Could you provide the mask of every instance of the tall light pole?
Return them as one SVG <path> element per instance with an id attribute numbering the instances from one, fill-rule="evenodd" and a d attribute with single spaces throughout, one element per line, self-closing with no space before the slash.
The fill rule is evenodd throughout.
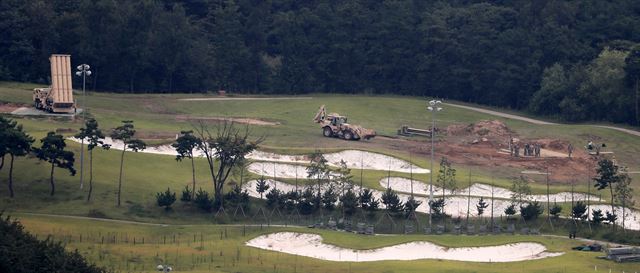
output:
<path id="1" fill-rule="evenodd" d="M 86 64 L 82 64 L 77 66 L 77 70 L 76 75 L 82 77 L 83 81 L 83 94 L 82 92 L 83 101 L 82 116 L 83 122 L 86 122 L 86 93 L 85 89 L 86 85 L 86 77 L 91 75 L 90 66 Z M 83 189 L 83 172 L 84 150 L 84 137 L 81 141 L 80 165 L 80 181 L 81 179 L 80 189 Z"/>
<path id="2" fill-rule="evenodd" d="M 443 103 L 439 100 L 432 100 L 428 102 L 427 110 L 431 112 L 432 123 L 431 132 L 431 158 L 430 177 L 429 192 L 430 190 L 429 197 L 429 226 L 432 227 L 432 215 L 433 211 L 431 206 L 433 199 L 433 172 L 434 150 L 434 146 L 435 124 L 435 119 L 436 113 L 442 110 L 443 108 L 439 106 Z"/>

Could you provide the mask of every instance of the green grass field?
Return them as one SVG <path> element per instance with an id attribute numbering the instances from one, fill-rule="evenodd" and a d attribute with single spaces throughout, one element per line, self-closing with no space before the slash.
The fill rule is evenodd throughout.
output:
<path id="1" fill-rule="evenodd" d="M 569 250 L 579 242 L 566 239 L 535 236 L 442 236 L 412 235 L 371 237 L 332 231 L 290 227 L 223 226 L 217 225 L 159 226 L 107 222 L 93 220 L 35 216 L 17 214 L 17 216 L 29 231 L 43 238 L 47 236 L 66 242 L 69 249 L 77 249 L 92 261 L 121 272 L 152 272 L 154 266 L 163 262 L 173 266 L 177 272 L 397 272 L 607 272 L 632 272 L 637 269 L 637 264 L 617 264 L 596 258 L 600 253 L 580 252 Z M 548 251 L 565 252 L 562 256 L 531 261 L 502 263 L 478 263 L 437 260 L 358 262 L 331 262 L 245 247 L 244 242 L 259 235 L 279 231 L 310 232 L 320 234 L 325 243 L 357 249 L 371 249 L 413 241 L 429 241 L 440 245 L 452 247 L 496 245 L 517 242 L 537 242 L 546 246 Z"/>
<path id="2" fill-rule="evenodd" d="M 630 271 L 632 267 L 594 259 L 595 254 L 569 252 L 570 241 L 543 237 L 499 236 L 473 237 L 437 236 L 394 236 L 363 240 L 360 236 L 318 230 L 329 243 L 355 248 L 368 248 L 421 239 L 452 246 L 493 244 L 504 242 L 533 240 L 545 244 L 550 250 L 568 252 L 561 257 L 535 261 L 501 264 L 468 263 L 430 260 L 407 262 L 335 263 L 247 248 L 242 245 L 245 240 L 262 233 L 283 230 L 278 227 L 260 231 L 253 228 L 244 236 L 240 236 L 239 228 L 211 225 L 213 217 L 177 204 L 173 212 L 167 213 L 155 205 L 155 194 L 169 187 L 179 195 L 181 189 L 192 182 L 189 162 L 178 162 L 171 156 L 127 152 L 123 188 L 123 206 L 115 207 L 120 152 L 96 150 L 94 154 L 94 200 L 86 202 L 87 185 L 80 191 L 79 175 L 71 176 L 60 170 L 56 170 L 56 196 L 49 196 L 48 171 L 49 166 L 32 158 L 21 158 L 16 161 L 14 173 L 15 199 L 8 198 L 7 167 L 0 170 L 0 210 L 19 216 L 30 231 L 43 236 L 53 234 L 55 239 L 64 239 L 64 235 L 92 237 L 94 241 L 69 241 L 69 248 L 77 248 L 91 260 L 123 272 L 151 271 L 148 266 L 166 258 L 181 265 L 181 271 L 212 272 L 425 272 L 425 268 L 433 268 L 433 272 L 582 272 L 593 271 L 594 267 Z M 334 95 L 312 94 L 310 99 L 288 100 L 183 101 L 179 98 L 211 96 L 198 94 L 122 94 L 90 92 L 87 98 L 89 114 L 97 119 L 104 130 L 118 126 L 121 120 L 134 120 L 136 128 L 144 135 L 172 135 L 191 127 L 190 123 L 177 119 L 176 115 L 200 117 L 239 117 L 256 118 L 281 123 L 276 126 L 249 126 L 255 136 L 267 136 L 262 149 L 275 152 L 292 154 L 309 153 L 315 150 L 334 151 L 351 148 L 384 153 L 407 160 L 411 157 L 407 151 L 322 137 L 320 130 L 311 120 L 320 104 L 327 104 L 328 111 L 347 114 L 351 122 L 375 129 L 381 135 L 393 136 L 402 124 L 428 128 L 430 119 L 424 98 L 391 96 Z M 501 120 L 518 133 L 529 137 L 565 139 L 580 148 L 589 137 L 598 136 L 615 152 L 618 161 L 634 170 L 640 170 L 640 138 L 616 131 L 584 125 L 534 125 L 521 121 L 507 119 L 449 106 L 437 118 L 438 125 L 466 124 L 488 119 Z M 205 250 L 199 250 L 196 243 L 134 245 L 127 243 L 96 245 L 96 235 L 112 232 L 158 239 L 163 234 L 179 234 L 190 238 L 195 234 L 207 234 Z M 492 183 L 504 187 L 510 187 L 510 178 L 519 174 L 517 169 L 485 169 L 474 166 L 455 166 L 458 170 L 458 186 L 466 188 L 469 171 L 473 182 Z M 63 129 L 79 129 L 82 125 L 81 121 L 62 118 L 19 117 L 15 119 L 37 140 L 49 131 Z M 172 224 L 199 225 L 158 227 L 34 216 L 19 213 L 35 213 L 82 216 L 98 214 L 108 218 Z M 31 104 L 31 89 L 37 85 L 3 82 L 0 86 L 0 102 Z M 205 160 L 199 158 L 196 162 L 198 186 L 210 191 L 212 187 Z M 363 184 L 372 188 L 382 189 L 377 181 L 387 176 L 387 171 L 364 171 Z M 533 193 L 546 193 L 543 177 L 538 179 L 532 186 Z M 576 174 L 579 180 L 575 191 L 587 192 L 585 174 Z M 429 169 L 429 158 L 412 156 L 411 162 Z M 571 187 L 566 183 L 552 183 L 551 192 L 569 191 Z M 215 235 L 225 228 L 234 233 L 228 239 L 216 240 Z M 68 141 L 69 146 L 78 156 L 81 145 Z M 634 175 L 635 196 L 640 199 L 640 187 L 635 186 L 640 176 Z M 413 177 L 428 182 L 428 175 L 420 174 Z M 354 180 L 360 181 L 359 171 L 353 170 Z M 392 175 L 408 177 L 408 174 L 392 173 Z M 153 140 L 154 145 L 167 141 Z M 601 197 L 610 198 L 606 190 Z M 239 181 L 235 174 L 230 180 Z"/>

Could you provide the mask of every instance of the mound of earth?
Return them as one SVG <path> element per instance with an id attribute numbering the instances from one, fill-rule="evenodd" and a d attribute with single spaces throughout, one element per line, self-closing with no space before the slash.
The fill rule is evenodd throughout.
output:
<path id="1" fill-rule="evenodd" d="M 452 125 L 448 126 L 445 130 L 448 135 L 459 136 L 470 136 L 490 138 L 501 137 L 507 137 L 515 134 L 512 130 L 508 128 L 506 124 L 498 120 L 485 120 L 475 123 L 464 126 L 465 125 Z"/>

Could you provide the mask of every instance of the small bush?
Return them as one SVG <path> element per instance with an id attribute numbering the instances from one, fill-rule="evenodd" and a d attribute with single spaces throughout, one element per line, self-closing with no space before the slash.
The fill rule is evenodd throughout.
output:
<path id="1" fill-rule="evenodd" d="M 158 206 L 163 207 L 164 207 L 165 211 L 167 211 L 171 209 L 171 205 L 176 201 L 176 192 L 172 193 L 168 187 L 167 190 L 164 192 L 157 193 L 156 197 Z"/>
<path id="2" fill-rule="evenodd" d="M 184 202 L 188 202 L 192 201 L 192 197 L 193 193 L 189 188 L 190 187 L 186 186 L 185 187 L 182 192 L 182 194 L 180 200 L 180 201 Z"/>
<path id="3" fill-rule="evenodd" d="M 202 210 L 208 212 L 210 212 L 212 208 L 213 202 L 214 201 L 210 198 L 208 193 L 200 188 L 196 193 L 195 198 L 193 201 L 196 206 L 197 207 Z"/>

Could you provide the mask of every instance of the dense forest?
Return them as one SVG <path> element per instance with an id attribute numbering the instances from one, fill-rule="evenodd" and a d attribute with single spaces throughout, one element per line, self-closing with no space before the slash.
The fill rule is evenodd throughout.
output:
<path id="1" fill-rule="evenodd" d="M 640 120 L 638 108 L 638 80 L 640 72 L 640 5 L 637 0 L 601 1 L 540 0 L 488 1 L 460 0 L 425 1 L 421 0 L 159 0 L 1 0 L 0 6 L 0 80 L 7 80 L 46 83 L 49 72 L 47 57 L 52 53 L 70 53 L 74 64 L 89 63 L 93 72 L 88 84 L 91 89 L 125 92 L 203 92 L 224 89 L 233 93 L 285 93 L 330 92 L 432 96 L 529 111 L 573 121 L 600 120 L 638 124 Z"/>
<path id="2" fill-rule="evenodd" d="M 0 212 L 0 272 L 9 273 L 57 272 L 76 273 L 105 273 L 110 271 L 87 262 L 85 258 L 79 254 L 77 250 L 73 252 L 66 251 L 63 244 L 48 237 L 44 240 L 40 240 L 35 236 L 25 231 L 21 223 L 4 216 Z"/>

